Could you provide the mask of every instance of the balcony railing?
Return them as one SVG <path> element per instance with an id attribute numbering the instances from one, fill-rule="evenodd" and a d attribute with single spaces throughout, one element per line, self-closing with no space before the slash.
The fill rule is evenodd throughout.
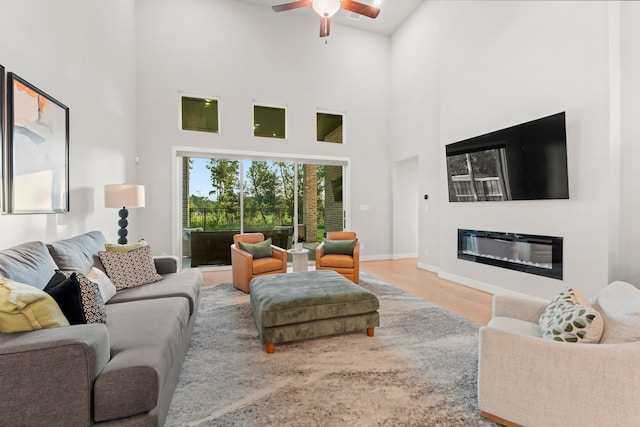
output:
<path id="1" fill-rule="evenodd" d="M 474 181 L 475 185 L 472 185 L 470 175 L 457 175 L 451 177 L 452 182 L 454 187 L 457 200 L 461 202 L 470 201 L 482 201 L 505 200 L 503 181 L 498 177 L 475 176 Z"/>
<path id="2" fill-rule="evenodd" d="M 200 228 L 204 231 L 229 230 L 235 230 L 240 229 L 240 223 L 244 222 L 244 230 L 271 228 L 276 226 L 291 225 L 293 224 L 290 213 L 285 209 L 277 209 L 264 212 L 257 209 L 244 209 L 244 221 L 241 221 L 239 208 L 232 208 L 228 209 L 222 208 L 217 209 L 211 208 L 189 208 L 188 218 L 189 218 L 188 228 Z"/>

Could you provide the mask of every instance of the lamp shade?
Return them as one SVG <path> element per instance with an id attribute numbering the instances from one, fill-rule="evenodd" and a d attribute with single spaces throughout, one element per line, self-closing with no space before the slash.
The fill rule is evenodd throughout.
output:
<path id="1" fill-rule="evenodd" d="M 104 186 L 105 200 L 105 207 L 110 208 L 120 208 L 124 207 L 131 208 L 145 207 L 145 195 L 144 186 L 131 184 L 109 184 Z"/>

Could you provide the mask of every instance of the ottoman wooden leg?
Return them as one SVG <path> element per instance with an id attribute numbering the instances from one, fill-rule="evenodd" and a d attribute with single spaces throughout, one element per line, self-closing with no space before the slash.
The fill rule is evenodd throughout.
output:
<path id="1" fill-rule="evenodd" d="M 373 337 L 374 335 L 374 329 L 376 328 L 370 327 L 372 328 L 367 328 L 367 334 L 369 337 Z"/>
<path id="2" fill-rule="evenodd" d="M 274 352 L 274 344 L 272 343 L 270 343 L 265 345 L 265 349 L 266 353 L 271 354 Z"/>

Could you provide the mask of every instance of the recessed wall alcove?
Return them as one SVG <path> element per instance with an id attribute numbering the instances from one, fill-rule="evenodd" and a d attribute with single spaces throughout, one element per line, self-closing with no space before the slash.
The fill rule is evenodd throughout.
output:
<path id="1" fill-rule="evenodd" d="M 563 276 L 563 237 L 534 235 L 463 229 L 458 229 L 458 258 L 465 260 L 552 278 L 562 280 Z"/>

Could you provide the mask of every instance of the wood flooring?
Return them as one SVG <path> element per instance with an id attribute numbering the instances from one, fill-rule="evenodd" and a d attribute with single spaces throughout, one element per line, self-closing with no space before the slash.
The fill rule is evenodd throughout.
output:
<path id="1" fill-rule="evenodd" d="M 482 325 L 487 324 L 491 317 L 492 299 L 492 294 L 439 278 L 437 274 L 417 268 L 417 259 L 413 258 L 406 259 L 371 261 L 360 261 L 360 267 L 361 271 L 397 287 L 405 291 Z M 231 268 L 227 269 L 203 270 L 204 285 L 210 285 L 225 283 L 230 283 L 232 279 Z"/>

